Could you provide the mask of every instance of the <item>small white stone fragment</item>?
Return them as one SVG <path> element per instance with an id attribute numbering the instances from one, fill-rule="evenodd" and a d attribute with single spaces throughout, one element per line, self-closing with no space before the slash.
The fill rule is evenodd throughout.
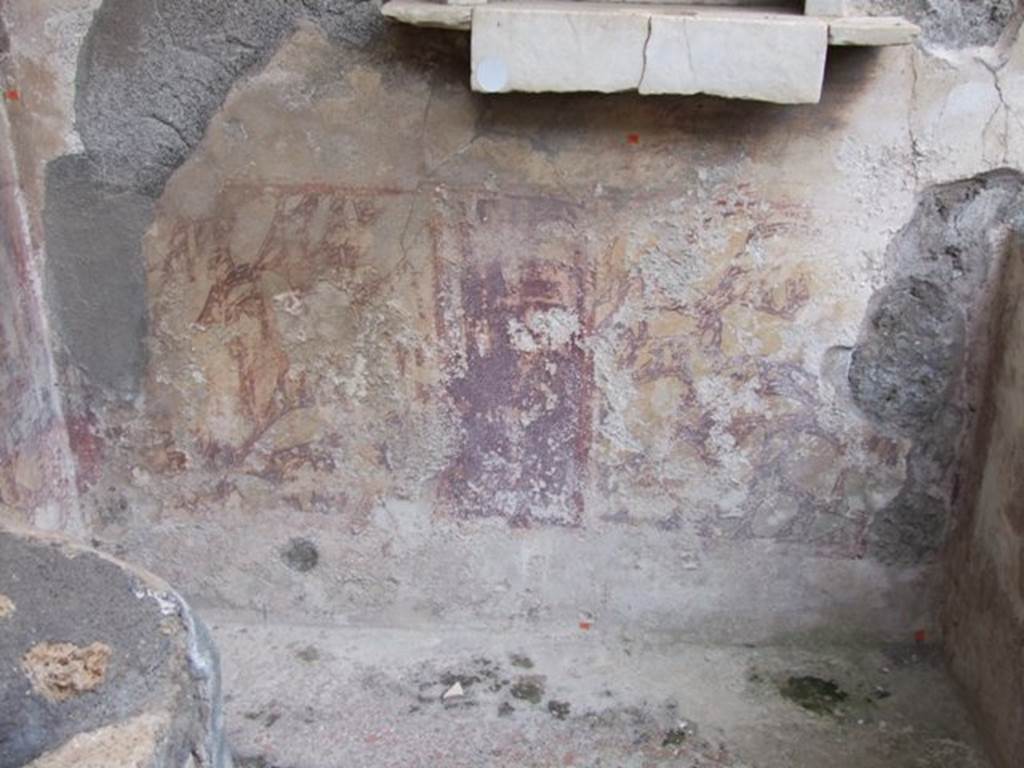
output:
<path id="1" fill-rule="evenodd" d="M 423 0 L 391 0 L 382 6 L 381 11 L 384 16 L 401 22 L 418 26 L 465 30 L 470 30 L 474 6 L 442 3 Z"/>
<path id="2" fill-rule="evenodd" d="M 464 690 L 460 681 L 456 681 L 442 696 L 443 701 L 464 696 Z"/>

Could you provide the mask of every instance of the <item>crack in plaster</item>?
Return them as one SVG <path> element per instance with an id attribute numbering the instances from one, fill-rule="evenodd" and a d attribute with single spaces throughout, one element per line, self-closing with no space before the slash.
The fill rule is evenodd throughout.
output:
<path id="1" fill-rule="evenodd" d="M 648 49 L 652 34 L 653 24 L 653 16 L 648 16 L 647 21 L 647 31 L 642 50 L 642 67 L 637 87 L 639 91 L 642 88 L 646 75 L 648 63 Z"/>
<path id="2" fill-rule="evenodd" d="M 998 104 L 986 122 L 982 132 L 983 139 L 987 136 L 1000 111 L 1004 113 L 1002 133 L 1002 160 L 1004 164 L 1008 161 L 1009 153 L 1009 140 L 1011 109 L 1006 99 L 999 77 L 999 71 L 1004 64 L 997 66 L 979 56 L 974 59 L 980 64 L 991 74 L 995 91 L 999 100 Z"/>
<path id="3" fill-rule="evenodd" d="M 911 89 L 911 97 L 909 107 L 907 111 L 907 128 L 911 149 L 911 170 L 914 180 L 915 192 L 920 188 L 920 174 L 919 163 L 924 158 L 924 154 L 920 147 L 920 141 L 916 134 L 914 126 L 915 114 L 919 96 L 918 88 L 919 84 L 919 75 L 916 51 L 911 51 L 910 58 L 912 76 Z"/>

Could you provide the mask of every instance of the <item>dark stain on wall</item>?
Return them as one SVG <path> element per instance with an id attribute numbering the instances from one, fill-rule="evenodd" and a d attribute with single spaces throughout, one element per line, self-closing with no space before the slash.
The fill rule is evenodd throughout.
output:
<path id="1" fill-rule="evenodd" d="M 281 553 L 282 560 L 290 569 L 300 572 L 308 572 L 316 568 L 320 559 L 319 551 L 314 542 L 306 538 L 297 537 L 291 539 Z"/>

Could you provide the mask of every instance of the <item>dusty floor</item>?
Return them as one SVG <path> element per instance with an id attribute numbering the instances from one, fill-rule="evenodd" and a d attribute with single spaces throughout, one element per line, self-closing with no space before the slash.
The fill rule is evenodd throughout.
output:
<path id="1" fill-rule="evenodd" d="M 215 613 L 207 617 L 223 656 L 229 734 L 240 768 L 346 768 L 398 766 L 546 766 L 786 768 L 990 768 L 979 752 L 968 718 L 955 699 L 931 645 L 814 648 L 692 645 L 663 638 L 575 627 L 562 633 L 537 634 L 524 631 L 415 631 L 266 624 Z M 465 695 L 442 698 L 457 682 Z"/>

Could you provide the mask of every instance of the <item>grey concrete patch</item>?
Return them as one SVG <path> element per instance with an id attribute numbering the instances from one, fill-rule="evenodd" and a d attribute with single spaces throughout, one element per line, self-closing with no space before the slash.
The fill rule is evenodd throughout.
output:
<path id="1" fill-rule="evenodd" d="M 155 765 L 181 766 L 191 754 L 199 767 L 223 765 L 217 684 L 217 659 L 182 602 L 159 584 L 96 553 L 50 540 L 0 532 L 0 590 L 19 608 L 5 618 L 0 638 L 0 768 L 16 768 L 60 747 L 74 737 L 144 716 L 155 716 L 163 724 L 154 738 L 151 756 Z"/>
<path id="2" fill-rule="evenodd" d="M 102 169 L 85 156 L 65 156 L 47 165 L 47 183 L 44 219 L 47 231 L 46 281 L 50 307 L 59 330 L 66 360 L 86 374 L 90 383 L 115 393 L 134 393 L 143 375 L 145 360 L 144 338 L 146 329 L 145 277 L 140 251 L 142 238 L 153 217 L 152 199 L 129 188 L 112 185 L 104 178 Z"/>

